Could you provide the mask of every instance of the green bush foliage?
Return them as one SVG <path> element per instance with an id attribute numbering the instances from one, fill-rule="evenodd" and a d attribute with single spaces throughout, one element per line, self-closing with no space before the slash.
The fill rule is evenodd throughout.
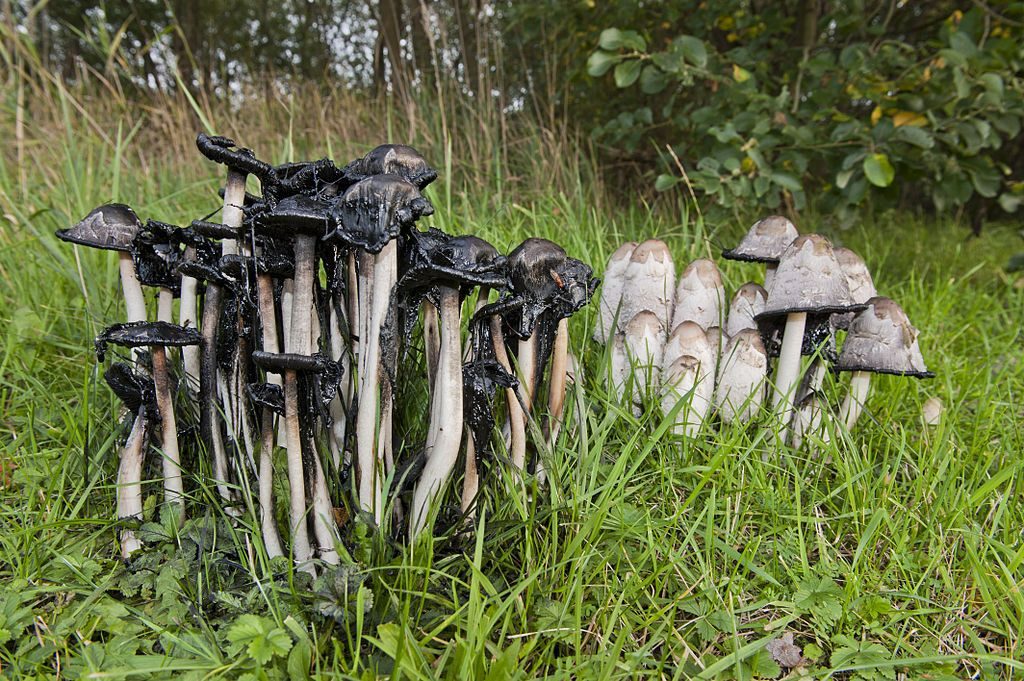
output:
<path id="1" fill-rule="evenodd" d="M 748 0 L 693 4 L 680 34 L 660 23 L 647 30 L 604 29 L 586 64 L 590 77 L 612 79 L 616 87 L 632 92 L 639 107 L 622 112 L 596 130 L 599 137 L 614 145 L 632 146 L 652 138 L 673 154 L 664 154 L 665 172 L 657 178 L 657 189 L 666 190 L 685 180 L 677 156 L 694 187 L 727 209 L 755 206 L 771 210 L 786 202 L 798 211 L 813 199 L 820 208 L 850 219 L 859 206 L 925 206 L 941 212 L 967 205 L 995 202 L 1006 212 L 1015 212 L 1024 200 L 1021 127 L 1024 116 L 1024 23 L 980 2 L 965 12 L 944 7 L 945 3 L 827 3 L 827 9 L 813 0 L 771 3 L 754 12 Z"/>

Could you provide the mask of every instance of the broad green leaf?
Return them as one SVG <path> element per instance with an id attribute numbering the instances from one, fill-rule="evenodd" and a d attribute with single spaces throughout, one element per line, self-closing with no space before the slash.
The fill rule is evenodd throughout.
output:
<path id="1" fill-rule="evenodd" d="M 616 28 L 609 28 L 602 31 L 599 38 L 599 47 L 604 50 L 610 51 L 614 51 L 619 49 L 623 46 L 622 31 Z"/>
<path id="2" fill-rule="evenodd" d="M 621 38 L 623 47 L 629 48 L 639 52 L 645 51 L 647 46 L 645 39 L 636 31 L 629 30 L 621 32 Z"/>
<path id="3" fill-rule="evenodd" d="M 1020 196 L 1005 192 L 1000 195 L 998 201 L 1000 206 L 1005 212 L 1010 213 L 1016 212 L 1024 200 L 1024 196 Z"/>
<path id="4" fill-rule="evenodd" d="M 875 153 L 867 156 L 864 160 L 862 165 L 865 175 L 870 183 L 878 187 L 887 187 L 892 184 L 895 177 L 895 171 L 889 160 L 888 156 L 882 153 Z"/>
<path id="5" fill-rule="evenodd" d="M 590 76 L 597 77 L 603 76 L 611 67 L 622 58 L 614 54 L 599 50 L 591 54 L 587 62 L 587 72 Z"/>
<path id="6" fill-rule="evenodd" d="M 247 651 L 252 658 L 261 665 L 265 665 L 274 657 L 284 657 L 292 647 L 292 639 L 284 629 L 278 627 L 269 631 L 263 636 L 255 638 L 248 644 Z"/>
<path id="7" fill-rule="evenodd" d="M 732 71 L 734 80 L 738 83 L 743 83 L 751 79 L 752 75 L 750 72 L 737 64 L 733 64 Z"/>
<path id="8" fill-rule="evenodd" d="M 836 184 L 837 188 L 841 189 L 845 189 L 849 182 L 854 172 L 853 168 L 839 172 L 836 177 Z"/>
<path id="9" fill-rule="evenodd" d="M 776 184 L 792 192 L 794 192 L 802 190 L 802 184 L 798 178 L 791 174 L 783 172 L 772 172 L 770 175 L 772 181 Z"/>
<path id="10" fill-rule="evenodd" d="M 971 58 L 977 55 L 978 51 L 977 46 L 971 38 L 963 31 L 957 31 L 950 36 L 950 45 L 953 50 L 967 58 Z"/>
<path id="11" fill-rule="evenodd" d="M 999 101 L 1004 97 L 1005 87 L 1003 79 L 999 74 L 993 73 L 985 73 L 980 78 L 980 80 L 988 92 L 997 96 Z"/>
<path id="12" fill-rule="evenodd" d="M 624 88 L 629 86 L 636 82 L 640 75 L 642 63 L 639 59 L 631 59 L 617 65 L 614 71 L 614 78 L 616 86 L 620 88 Z"/>
<path id="13" fill-rule="evenodd" d="M 655 66 L 649 64 L 645 66 L 641 72 L 640 79 L 640 86 L 642 91 L 646 94 L 656 94 L 664 90 L 668 83 L 668 79 L 665 73 Z"/>
<path id="14" fill-rule="evenodd" d="M 704 42 L 698 38 L 687 35 L 683 35 L 676 38 L 673 42 L 676 47 L 691 64 L 702 68 L 706 66 L 708 57 L 706 48 Z"/>
<path id="15" fill-rule="evenodd" d="M 311 643 L 307 640 L 299 640 L 294 646 L 289 654 L 287 662 L 287 669 L 289 677 L 292 681 L 304 681 L 309 678 L 309 671 L 311 666 L 312 652 Z"/>
<path id="16" fill-rule="evenodd" d="M 682 178 L 666 174 L 660 174 L 657 178 L 655 184 L 655 189 L 660 192 L 666 191 L 672 188 L 682 181 Z"/>
<path id="17" fill-rule="evenodd" d="M 922 149 L 930 149 L 934 147 L 934 139 L 928 131 L 918 127 L 903 126 L 896 129 L 890 139 L 897 141 L 902 141 Z"/>

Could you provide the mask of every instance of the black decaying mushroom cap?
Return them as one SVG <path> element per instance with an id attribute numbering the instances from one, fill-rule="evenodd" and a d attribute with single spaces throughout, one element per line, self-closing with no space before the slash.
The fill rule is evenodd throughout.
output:
<path id="1" fill-rule="evenodd" d="M 131 208 L 124 204 L 114 203 L 100 206 L 94 209 L 78 223 L 69 229 L 59 230 L 55 233 L 57 237 L 64 241 L 94 248 L 127 252 L 131 250 L 133 241 L 142 224 L 139 218 Z"/>
<path id="2" fill-rule="evenodd" d="M 289 370 L 304 373 L 314 373 L 323 370 L 326 358 L 321 354 L 306 355 L 291 353 L 272 353 L 264 351 L 253 351 L 252 356 L 253 362 L 259 367 L 277 373 Z"/>
<path id="3" fill-rule="evenodd" d="M 224 224 L 212 222 L 204 220 L 193 220 L 191 224 L 191 230 L 196 234 L 206 238 L 215 240 L 230 239 L 237 239 L 240 235 L 240 229 Z"/>
<path id="4" fill-rule="evenodd" d="M 519 301 L 519 314 L 507 316 L 512 333 L 521 338 L 529 338 L 538 320 L 543 314 L 555 320 L 569 317 L 588 303 L 599 282 L 588 265 L 578 260 L 567 257 L 564 249 L 550 241 L 538 238 L 529 238 L 508 255 L 509 280 L 513 297 Z"/>
<path id="5" fill-rule="evenodd" d="M 834 367 L 834 371 L 858 371 L 924 378 L 934 377 L 934 373 L 927 370 L 917 340 L 918 332 L 900 306 L 889 298 L 875 297 L 868 301 L 867 308 L 858 314 L 851 324 L 840 356 Z"/>
<path id="6" fill-rule="evenodd" d="M 247 387 L 248 393 L 250 398 L 255 405 L 261 408 L 267 408 L 280 415 L 284 415 L 285 407 L 284 395 L 282 386 L 268 383 L 250 383 Z"/>
<path id="7" fill-rule="evenodd" d="M 175 347 L 199 345 L 202 338 L 196 329 L 159 321 L 144 321 L 115 324 L 103 330 L 95 340 L 95 348 L 99 360 L 103 362 L 107 346 L 111 344 L 127 348 L 148 347 Z"/>
<path id="8" fill-rule="evenodd" d="M 422 196 L 416 186 L 397 175 L 378 175 L 360 181 L 348 189 L 340 200 L 333 204 L 330 214 L 330 221 L 333 231 L 326 237 L 378 254 L 390 240 L 398 236 L 401 231 L 411 227 L 419 217 L 433 214 L 433 208 L 428 200 Z"/>
<path id="9" fill-rule="evenodd" d="M 374 175 L 393 174 L 401 176 L 422 190 L 434 180 L 438 174 L 413 147 L 399 144 L 385 144 L 377 147 L 360 159 L 354 161 L 346 167 L 346 175 L 357 181 Z"/>
<path id="10" fill-rule="evenodd" d="M 301 194 L 287 197 L 278 202 L 271 211 L 261 214 L 256 220 L 258 227 L 274 235 L 287 236 L 295 234 L 305 234 L 322 237 L 327 233 L 329 221 L 329 204 Z"/>
<path id="11" fill-rule="evenodd" d="M 175 234 L 179 230 L 176 226 L 152 220 L 148 220 L 138 232 L 132 246 L 132 255 L 138 279 L 143 285 L 170 289 L 176 297 L 180 292 L 180 275 L 177 268 L 182 254 L 180 248 L 181 240 Z"/>
<path id="12" fill-rule="evenodd" d="M 240 172 L 255 175 L 263 185 L 272 185 L 278 182 L 273 168 L 268 164 L 256 158 L 252 150 L 240 147 L 231 139 L 220 136 L 211 136 L 204 133 L 198 133 L 196 141 L 197 148 L 206 158 Z"/>
<path id="13" fill-rule="evenodd" d="M 518 382 L 493 356 L 493 344 L 490 339 L 488 325 L 483 325 L 482 329 L 487 329 L 487 345 L 481 344 L 481 349 L 486 348 L 484 356 L 476 356 L 469 362 L 463 365 L 463 418 L 473 440 L 478 458 L 484 456 L 489 449 L 491 436 L 496 426 L 494 403 L 497 388 L 517 388 Z"/>
<path id="14" fill-rule="evenodd" d="M 114 362 L 104 373 L 104 378 L 107 384 L 130 412 L 137 414 L 141 408 L 145 408 L 148 415 L 153 418 L 158 418 L 158 411 L 156 405 L 154 380 L 139 372 L 134 371 L 126 362 Z"/>

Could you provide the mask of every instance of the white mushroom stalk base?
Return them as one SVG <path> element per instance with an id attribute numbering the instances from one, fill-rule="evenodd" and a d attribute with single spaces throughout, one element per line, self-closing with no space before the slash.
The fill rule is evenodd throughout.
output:
<path id="1" fill-rule="evenodd" d="M 431 423 L 427 438 L 426 463 L 413 492 L 410 526 L 411 537 L 415 538 L 425 527 L 433 501 L 439 494 L 457 460 L 463 429 L 463 392 L 461 350 L 461 306 L 458 289 L 445 287 L 440 290 L 440 346 L 438 370 L 431 412 Z"/>
<path id="2" fill-rule="evenodd" d="M 871 372 L 857 371 L 852 373 L 848 392 L 841 407 L 840 414 L 840 419 L 845 425 L 848 431 L 852 431 L 861 416 L 870 392 L 871 382 Z"/>
<path id="3" fill-rule="evenodd" d="M 179 314 L 179 325 L 188 328 L 198 328 L 198 310 L 197 291 L 198 283 L 195 278 L 182 275 Z M 188 390 L 193 394 L 199 387 L 200 364 L 200 350 L 198 346 L 187 346 L 182 349 L 182 355 L 186 381 Z M 188 247 L 185 252 L 185 260 L 190 261 L 195 259 L 195 247 Z"/>
<path id="4" fill-rule="evenodd" d="M 117 514 L 119 520 L 142 520 L 143 509 L 141 476 L 149 425 L 144 410 L 140 409 L 135 418 L 131 431 L 125 444 L 121 449 L 117 479 Z M 127 559 L 143 545 L 132 530 L 125 528 L 121 533 L 121 550 L 122 558 Z"/>
<path id="5" fill-rule="evenodd" d="M 289 517 L 292 540 L 292 549 L 293 557 L 299 569 L 315 575 L 315 571 L 311 563 L 312 551 L 306 523 L 305 478 L 302 457 L 302 449 L 300 419 L 298 412 L 299 399 L 297 373 L 292 370 L 287 370 L 284 377 L 285 423 L 287 450 L 287 467 L 289 487 Z"/>
<path id="6" fill-rule="evenodd" d="M 778 361 L 773 399 L 773 407 L 779 418 L 779 438 L 781 444 L 785 444 L 788 426 L 792 417 L 795 395 L 800 375 L 801 361 L 801 347 L 808 313 L 799 312 L 787 315 L 782 344 Z"/>
<path id="7" fill-rule="evenodd" d="M 562 318 L 558 323 L 551 353 L 551 364 L 548 394 L 548 431 L 546 441 L 548 448 L 549 455 L 552 454 L 560 433 L 563 421 L 568 378 L 569 336 L 567 318 Z M 543 484 L 546 479 L 546 471 L 544 466 L 543 457 L 538 457 L 535 473 L 539 484 Z"/>

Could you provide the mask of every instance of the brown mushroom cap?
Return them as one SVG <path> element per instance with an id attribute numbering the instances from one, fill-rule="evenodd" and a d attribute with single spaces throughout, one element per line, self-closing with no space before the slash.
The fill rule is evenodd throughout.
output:
<path id="1" fill-rule="evenodd" d="M 859 371 L 925 378 L 934 377 L 933 373 L 927 370 L 917 339 L 919 333 L 900 306 L 889 298 L 875 297 L 868 301 L 867 308 L 858 314 L 851 324 L 839 358 L 834 367 L 834 371 Z"/>
<path id="2" fill-rule="evenodd" d="M 773 263 L 778 262 L 786 248 L 799 236 L 797 229 L 788 219 L 782 216 L 774 215 L 760 220 L 753 225 L 741 241 L 735 248 L 724 251 L 721 256 L 726 259 L 756 262 Z"/>

